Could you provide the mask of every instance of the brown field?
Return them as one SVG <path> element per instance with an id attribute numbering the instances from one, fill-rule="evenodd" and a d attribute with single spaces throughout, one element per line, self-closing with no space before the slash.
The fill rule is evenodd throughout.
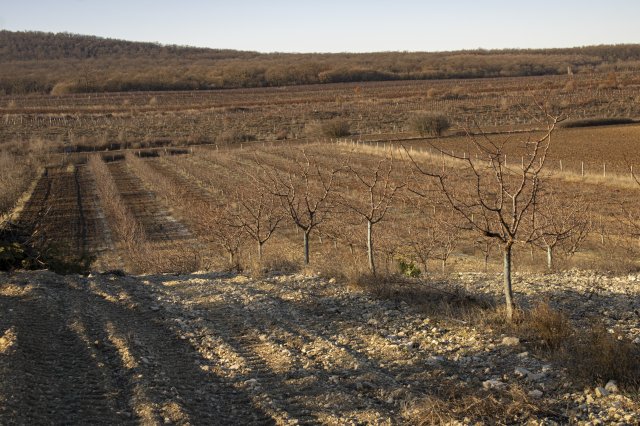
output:
<path id="1" fill-rule="evenodd" d="M 455 127 L 466 126 L 474 122 L 486 131 L 504 131 L 536 127 L 533 116 L 528 115 L 532 99 L 544 99 L 550 109 L 571 119 L 599 117 L 637 117 L 640 113 L 640 85 L 632 84 L 623 87 L 602 89 L 599 81 L 585 76 L 572 77 L 554 76 L 544 77 L 441 81 L 388 82 L 319 85 L 276 88 L 181 92 L 148 92 L 107 94 L 6 96 L 0 97 L 1 140 L 41 138 L 63 146 L 66 151 L 111 148 L 124 145 L 138 147 L 166 144 L 226 143 L 242 140 L 270 140 L 305 137 L 305 126 L 311 122 L 339 118 L 348 121 L 353 134 L 359 137 L 384 134 L 387 138 L 407 131 L 407 121 L 415 111 L 433 111 L 448 116 Z M 568 82 L 574 82 L 570 91 L 564 89 Z"/>
<path id="2" fill-rule="evenodd" d="M 146 272 L 228 267 L 224 253 L 215 239 L 208 232 L 208 220 L 226 204 L 233 204 L 237 190 L 244 197 L 256 197 L 259 192 L 250 178 L 257 168 L 255 159 L 272 170 L 287 173 L 292 170 L 292 162 L 303 150 L 327 170 L 338 167 L 348 159 L 353 167 L 364 171 L 372 168 L 389 153 L 382 148 L 339 144 L 314 143 L 292 147 L 253 146 L 241 149 L 219 150 L 208 147 L 197 148 L 187 154 L 140 158 L 133 155 L 107 164 L 125 208 L 143 230 L 144 239 L 133 246 L 118 238 L 115 223 L 99 211 L 101 200 L 95 196 L 90 167 L 79 162 L 83 157 L 101 154 L 86 154 L 80 157 L 76 166 L 48 167 L 17 222 L 43 238 L 54 241 L 77 257 L 87 253 L 99 255 L 104 268 L 124 268 L 133 272 Z M 621 203 L 633 204 L 638 192 L 628 178 L 581 177 L 567 172 L 555 172 L 547 179 L 555 191 L 566 197 L 579 192 L 585 207 L 591 206 L 592 234 L 565 266 L 608 268 L 633 267 L 635 249 L 624 247 L 629 237 L 615 218 L 619 213 Z M 325 223 L 312 233 L 311 250 L 312 265 L 319 270 L 337 271 L 364 270 L 366 263 L 364 225 L 359 218 L 337 206 Z M 376 226 L 377 261 L 385 271 L 394 272 L 399 257 L 418 262 L 414 252 L 408 249 L 408 229 L 419 229 L 423 223 L 433 220 L 438 197 L 426 200 L 402 190 L 385 220 Z M 266 262 L 276 265 L 301 264 L 302 236 L 289 221 L 284 220 L 272 239 L 265 244 Z M 482 255 L 471 231 L 457 236 L 446 271 L 480 269 Z M 352 177 L 343 174 L 338 181 L 340 195 L 355 202 L 364 195 Z M 397 157 L 393 178 L 397 183 L 409 179 L 411 167 L 403 150 L 394 150 Z M 543 252 L 522 247 L 519 252 L 525 267 L 544 268 Z M 243 238 L 240 249 L 241 265 L 252 269 L 257 256 L 251 241 Z M 442 247 L 434 247 L 432 258 L 421 269 L 437 272 L 441 270 L 437 252 Z M 432 155 L 414 152 L 413 156 L 424 164 L 433 163 Z M 494 247 L 490 265 L 499 266 L 499 251 Z M 437 207 L 437 216 L 445 213 L 445 207 Z M 202 212 L 201 205 L 209 206 L 209 210 Z"/>
<path id="3" fill-rule="evenodd" d="M 468 81 L 371 83 L 197 92 L 0 97 L 1 137 L 13 151 L 27 141 L 54 156 L 41 160 L 41 175 L 31 197 L 15 220 L 43 244 L 48 241 L 76 257 L 98 256 L 98 266 L 140 271 L 224 267 L 226 257 L 210 233 L 213 212 L 232 203 L 235 196 L 255 197 L 258 192 L 250 177 L 256 170 L 256 160 L 273 170 L 288 174 L 303 150 L 314 157 L 325 171 L 348 162 L 364 173 L 392 151 L 396 159 L 392 178 L 398 183 L 408 181 L 412 168 L 406 153 L 429 164 L 440 162 L 441 150 L 461 157 L 471 153 L 469 131 L 476 137 L 486 136 L 504 145 L 508 164 L 518 165 L 523 159 L 517 142 L 537 136 L 540 125 L 532 100 L 542 99 L 550 111 L 572 119 L 597 118 L 636 118 L 640 112 L 640 86 L 604 89 L 579 76 L 570 90 L 562 90 L 569 77 L 539 77 Z M 597 265 L 608 268 L 633 265 L 633 248 L 626 246 L 629 236 L 618 216 L 633 206 L 638 191 L 631 177 L 630 168 L 640 169 L 640 124 L 557 129 L 547 159 L 548 183 L 564 198 L 577 193 L 590 208 L 591 235 L 567 265 Z M 336 257 L 345 260 L 342 269 L 360 268 L 364 254 L 364 230 L 358 218 L 336 207 L 312 234 L 312 265 L 328 267 Z M 406 230 L 414 229 L 438 201 L 416 199 L 404 188 L 398 195 L 388 216 L 379 225 L 378 260 L 390 272 L 401 256 L 418 261 L 407 249 Z M 115 219 L 104 212 L 104 202 L 95 192 L 95 172 L 86 161 L 96 154 L 106 161 L 122 209 L 144 236 L 135 246 L 119 240 Z M 287 219 L 264 246 L 270 262 L 298 264 L 301 260 L 300 235 Z M 408 119 L 417 111 L 432 111 L 448 116 L 454 127 L 442 137 L 422 138 L 408 130 Z M 458 238 L 445 270 L 477 268 L 480 256 L 473 232 L 463 232 Z M 306 132 L 310 124 L 338 118 L 348 123 L 351 135 L 338 141 Z M 337 195 L 356 200 L 362 196 L 352 175 L 338 178 Z M 522 247 L 520 264 L 540 265 L 543 252 Z M 243 238 L 240 254 L 243 266 L 250 268 L 256 256 L 250 242 Z M 14 160 L 23 191 L 28 187 L 32 174 L 19 172 L 28 163 Z M 16 202 L 20 192 L 5 196 Z M 439 269 L 428 263 L 422 268 Z"/>

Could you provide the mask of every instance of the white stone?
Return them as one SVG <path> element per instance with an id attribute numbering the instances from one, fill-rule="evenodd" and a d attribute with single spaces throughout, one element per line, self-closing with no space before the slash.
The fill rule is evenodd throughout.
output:
<path id="1" fill-rule="evenodd" d="M 502 340 L 502 344 L 508 346 L 516 346 L 520 344 L 520 342 L 519 338 L 515 337 L 504 337 Z"/>
<path id="2" fill-rule="evenodd" d="M 543 396 L 543 392 L 539 390 L 536 389 L 529 392 L 528 395 L 533 398 L 540 398 Z"/>
<path id="3" fill-rule="evenodd" d="M 413 341 L 410 341 L 405 344 L 405 348 L 408 350 L 411 350 L 417 348 L 418 345 Z"/>
<path id="4" fill-rule="evenodd" d="M 529 380 L 533 381 L 537 381 L 541 380 L 545 377 L 545 373 L 532 373 L 530 372 L 527 377 Z"/>
<path id="5" fill-rule="evenodd" d="M 505 383 L 498 380 L 492 379 L 489 380 L 485 381 L 482 384 L 482 385 L 484 389 L 501 389 L 507 386 L 506 385 Z"/>
<path id="6" fill-rule="evenodd" d="M 425 361 L 429 364 L 433 365 L 438 364 L 444 361 L 444 358 L 441 356 L 431 356 Z"/>
<path id="7" fill-rule="evenodd" d="M 607 382 L 604 388 L 607 391 L 611 393 L 618 393 L 619 391 L 616 381 L 612 380 L 611 380 Z"/>

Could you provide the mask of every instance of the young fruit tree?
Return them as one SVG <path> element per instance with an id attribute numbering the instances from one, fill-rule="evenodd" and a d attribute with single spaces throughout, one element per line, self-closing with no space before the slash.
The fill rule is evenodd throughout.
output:
<path id="1" fill-rule="evenodd" d="M 283 213 L 276 198 L 258 187 L 258 193 L 246 192 L 237 192 L 234 197 L 234 201 L 229 210 L 231 216 L 230 225 L 243 230 L 250 239 L 254 241 L 257 245 L 258 260 L 262 261 L 264 249 L 264 245 L 275 233 L 284 217 Z"/>
<path id="2" fill-rule="evenodd" d="M 437 209 L 435 205 L 427 206 L 429 205 L 419 203 L 420 199 L 413 200 L 419 208 L 422 208 L 422 218 L 407 229 L 407 236 L 404 237 L 405 245 L 410 251 L 411 257 L 419 261 L 425 273 L 429 271 L 429 261 L 439 260 L 441 264 L 441 268 L 443 273 L 445 272 L 448 259 L 456 248 L 462 236 L 462 228 L 459 223 L 453 221 L 449 214 L 441 208 Z M 424 214 L 427 211 L 431 213 L 428 217 Z"/>
<path id="3" fill-rule="evenodd" d="M 559 197 L 555 191 L 550 191 L 541 197 L 537 227 L 537 237 L 534 243 L 546 251 L 547 259 L 547 268 L 550 272 L 554 267 L 555 254 L 558 249 L 562 249 L 568 255 L 574 254 L 589 234 L 589 211 L 587 203 L 579 196 L 570 197 L 566 196 Z"/>
<path id="4" fill-rule="evenodd" d="M 240 249 L 246 237 L 246 233 L 242 226 L 234 220 L 234 212 L 232 208 L 226 204 L 214 205 L 197 200 L 195 200 L 189 204 L 189 208 L 193 215 L 198 218 L 195 224 L 195 228 L 204 241 L 219 246 L 226 254 L 229 267 L 238 270 L 240 269 Z"/>
<path id="5" fill-rule="evenodd" d="M 512 285 L 512 258 L 513 248 L 516 243 L 530 243 L 536 235 L 536 223 L 538 197 L 543 170 L 551 141 L 551 136 L 560 118 L 545 113 L 542 121 L 546 128 L 542 135 L 528 134 L 527 138 L 516 142 L 510 138 L 500 141 L 494 140 L 481 130 L 477 135 L 467 131 L 469 149 L 461 156 L 441 150 L 443 157 L 449 160 L 437 165 L 433 162 L 429 163 L 420 163 L 408 153 L 417 175 L 434 179 L 444 200 L 467 224 L 471 228 L 485 237 L 497 240 L 501 247 L 503 258 L 503 286 L 507 319 L 512 320 L 514 311 L 514 305 Z M 507 165 L 506 157 L 507 147 L 513 152 L 515 143 L 523 153 L 522 161 Z"/>
<path id="6" fill-rule="evenodd" d="M 324 169 L 315 158 L 310 157 L 303 151 L 300 157 L 294 160 L 293 170 L 283 172 L 266 166 L 258 162 L 259 167 L 263 170 L 262 182 L 268 192 L 279 199 L 283 208 L 288 214 L 294 225 L 303 232 L 303 254 L 304 264 L 308 266 L 310 257 L 309 251 L 310 235 L 313 230 L 323 223 L 332 210 L 331 197 L 334 190 L 335 178 L 340 169 Z"/>
<path id="7" fill-rule="evenodd" d="M 635 200 L 625 199 L 627 200 L 621 200 L 619 204 L 620 211 L 618 214 L 618 221 L 627 236 L 633 240 L 636 240 L 640 247 L 640 204 Z M 601 217 L 599 221 L 595 226 L 597 232 L 601 234 L 601 241 L 604 245 L 604 240 L 607 232 L 602 222 L 604 222 Z M 633 182 L 637 185 L 637 189 L 640 190 L 640 176 L 634 172 L 633 169 L 631 174 Z M 635 247 L 635 244 L 627 244 L 628 248 L 631 252 L 631 247 Z"/>
<path id="8" fill-rule="evenodd" d="M 374 226 L 382 221 L 389 211 L 398 192 L 404 185 L 396 182 L 392 176 L 394 166 L 393 157 L 381 159 L 371 170 L 353 167 L 349 161 L 345 167 L 348 175 L 355 184 L 352 192 L 348 198 L 346 194 L 341 194 L 341 204 L 365 222 L 367 226 L 367 250 L 368 264 L 371 274 L 376 275 L 376 267 L 374 255 Z"/>

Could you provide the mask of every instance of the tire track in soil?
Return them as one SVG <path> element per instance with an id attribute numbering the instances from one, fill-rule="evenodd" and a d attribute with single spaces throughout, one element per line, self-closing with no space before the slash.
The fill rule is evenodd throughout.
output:
<path id="1" fill-rule="evenodd" d="M 253 322 L 251 328 L 266 334 L 274 328 L 287 331 L 306 343 L 321 341 L 327 344 L 343 350 L 344 354 L 359 363 L 358 369 L 368 371 L 375 368 L 377 383 L 393 383 L 397 389 L 397 383 L 390 371 L 379 366 L 376 361 L 369 358 L 366 345 L 361 342 L 361 336 L 351 331 L 347 324 L 343 324 L 344 328 L 340 330 L 341 335 L 349 337 L 350 346 L 339 344 L 334 336 L 329 336 L 323 326 L 314 315 L 309 316 L 307 312 L 276 298 L 273 303 L 279 307 L 277 318 L 270 318 L 261 314 L 251 316 Z M 282 377 L 272 371 L 260 354 L 260 341 L 253 336 L 244 336 L 237 331 L 247 329 L 246 317 L 240 322 L 234 322 L 238 317 L 238 309 L 229 308 L 224 321 L 213 321 L 213 330 L 222 335 L 228 336 L 227 342 L 246 363 L 250 370 L 259 378 L 259 382 L 267 389 L 277 389 L 283 387 Z M 325 385 L 331 381 L 331 376 L 339 372 L 340 367 L 334 366 L 328 369 L 313 367 L 313 373 L 303 373 L 297 372 L 289 376 L 290 379 L 300 379 L 313 374 L 316 382 L 304 384 L 304 398 L 313 398 L 327 393 Z M 316 424 L 320 421 L 308 404 L 296 400 L 296 389 L 291 388 L 285 405 L 281 411 L 286 411 L 287 417 L 295 419 L 301 424 Z M 306 362 L 313 364 L 318 360 L 316 356 L 304 353 L 299 349 L 288 348 L 299 367 Z M 334 386 L 333 394 L 340 393 L 344 399 L 353 398 L 353 385 L 347 380 Z M 367 395 L 367 399 L 376 400 L 380 407 L 386 410 L 393 410 L 392 404 L 387 403 L 378 396 Z M 356 399 L 352 401 L 354 409 L 359 406 L 360 401 Z M 352 373 L 357 376 L 358 370 L 354 369 Z M 268 323 L 270 327 L 263 326 Z"/>
<path id="2" fill-rule="evenodd" d="M 18 225 L 29 233 L 29 235 L 35 236 L 40 233 L 39 228 L 40 223 L 46 212 L 47 204 L 51 190 L 51 179 L 49 175 L 49 169 L 45 169 L 45 171 L 40 177 L 29 199 L 17 220 Z"/>
<path id="3" fill-rule="evenodd" d="M 178 288 L 155 288 L 165 302 L 180 305 L 186 310 L 198 307 L 199 314 L 190 324 L 196 335 L 194 346 L 199 347 L 201 352 L 216 352 L 216 348 L 206 343 L 206 336 L 215 336 L 214 340 L 221 339 L 235 355 L 233 359 L 239 359 L 244 377 L 255 378 L 260 388 L 266 391 L 259 403 L 266 408 L 283 424 L 317 424 L 322 422 L 321 414 L 310 400 L 328 395 L 350 401 L 353 408 L 370 409 L 362 400 L 354 395 L 355 384 L 348 378 L 333 384 L 331 391 L 326 386 L 333 378 L 343 375 L 344 365 L 302 367 L 307 363 L 312 364 L 321 361 L 321 357 L 289 346 L 286 341 L 274 340 L 268 336 L 274 330 L 281 330 L 291 335 L 293 339 L 307 343 L 322 341 L 327 345 L 333 346 L 360 364 L 351 371 L 353 375 L 359 375 L 359 369 L 375 371 L 377 382 L 393 389 L 398 387 L 392 370 L 381 368 L 378 362 L 368 356 L 367 344 L 361 341 L 356 324 L 342 324 L 346 327 L 340 331 L 355 343 L 349 346 L 338 343 L 338 336 L 328 331 L 326 326 L 319 321 L 315 310 L 305 306 L 298 306 L 274 296 L 263 294 L 272 306 L 277 308 L 278 316 L 273 316 L 266 312 L 248 309 L 233 298 L 227 299 L 226 295 L 213 306 L 209 304 L 198 306 L 193 299 L 204 294 L 216 293 L 218 291 L 187 286 Z M 263 350 L 265 343 L 276 349 L 285 346 L 289 352 L 288 358 L 293 361 L 292 367 L 286 374 L 275 372 L 265 358 Z M 386 412 L 394 412 L 394 407 L 378 395 L 366 395 L 367 402 L 373 401 Z M 313 376 L 313 382 L 306 381 Z M 228 364 L 226 368 L 235 369 Z"/>
<path id="4" fill-rule="evenodd" d="M 11 306 L 11 314 L 0 319 L 0 329 L 14 328 L 18 340 L 11 354 L 0 355 L 0 372 L 5 373 L 0 387 L 0 419 L 1 424 L 197 424 L 212 425 L 245 424 L 268 425 L 275 423 L 268 415 L 254 404 L 246 393 L 231 381 L 200 368 L 206 361 L 196 352 L 187 339 L 170 328 L 177 318 L 150 308 L 153 301 L 137 280 L 135 294 L 131 288 L 103 277 L 91 280 L 53 276 L 54 280 L 40 280 L 39 287 L 24 297 L 4 297 L 0 292 L 0 308 L 5 312 Z"/>
<path id="5" fill-rule="evenodd" d="M 35 237 L 36 246 L 44 246 L 53 243 L 53 248 L 60 251 L 64 254 L 78 257 L 107 249 L 110 245 L 106 223 L 100 209 L 95 192 L 95 186 L 92 178 L 84 165 L 70 168 L 54 167 L 50 168 L 41 176 L 31 197 L 17 221 L 28 232 Z"/>
<path id="6" fill-rule="evenodd" d="M 68 327 L 65 317 L 68 311 L 63 299 L 47 297 L 44 291 L 16 300 L 8 300 L 0 296 L 0 304 L 4 313 L 11 307 L 11 316 L 3 326 L 13 326 L 17 337 L 14 351 L 3 361 L 4 372 L 0 391 L 7 401 L 0 408 L 0 424 L 67 424 L 71 423 L 94 424 L 105 423 L 105 418 L 114 423 L 123 424 L 127 419 L 118 413 L 122 408 L 122 403 L 112 396 L 118 394 L 118 390 L 105 381 L 108 377 L 100 366 L 99 360 L 93 358 L 85 345 Z"/>
<path id="7" fill-rule="evenodd" d="M 149 241 L 158 242 L 180 240 L 190 238 L 190 233 L 186 226 L 174 218 L 163 208 L 156 198 L 156 194 L 145 189 L 141 180 L 131 172 L 127 166 L 125 161 L 117 161 L 108 163 L 109 169 L 113 177 L 117 187 L 127 207 L 140 222 L 144 229 L 146 237 Z"/>
<path id="8" fill-rule="evenodd" d="M 191 156 L 174 157 L 166 161 L 173 167 L 177 174 L 182 175 L 187 180 L 195 182 L 201 187 L 214 196 L 219 196 L 231 186 L 228 177 L 235 174 L 225 167 L 207 158 L 200 157 L 196 154 Z"/>
<path id="9" fill-rule="evenodd" d="M 77 174 L 79 205 L 81 205 L 81 211 L 85 221 L 86 239 L 85 245 L 90 253 L 97 253 L 108 250 L 113 249 L 113 242 L 109 227 L 100 203 L 96 188 L 96 184 L 92 174 L 87 165 L 77 167 Z"/>
<path id="10" fill-rule="evenodd" d="M 146 160 L 152 169 L 164 178 L 180 186 L 183 191 L 181 197 L 191 200 L 196 200 L 208 203 L 215 203 L 216 201 L 212 195 L 205 189 L 198 186 L 198 184 L 177 170 L 174 164 L 164 160 L 153 160 Z"/>
<path id="11" fill-rule="evenodd" d="M 260 386 L 268 391 L 278 389 L 284 392 L 282 377 L 273 371 L 267 364 L 258 349 L 259 343 L 250 336 L 243 336 L 243 331 L 248 329 L 261 330 L 260 322 L 249 324 L 237 321 L 239 307 L 221 307 L 220 321 L 210 318 L 205 322 L 206 328 L 220 336 L 225 336 L 225 341 L 233 350 L 236 356 L 243 360 L 247 369 L 251 372 L 251 376 L 257 379 Z M 295 404 L 292 398 L 287 400 L 276 400 L 269 398 L 267 404 L 270 410 L 275 411 L 277 417 L 288 423 L 307 425 L 318 424 L 319 419 L 303 405 Z M 292 394 L 296 393 L 297 389 L 289 388 L 288 391 Z"/>

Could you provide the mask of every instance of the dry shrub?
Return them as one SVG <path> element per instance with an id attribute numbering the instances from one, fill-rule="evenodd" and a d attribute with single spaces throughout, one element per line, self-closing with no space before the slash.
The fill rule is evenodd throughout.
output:
<path id="1" fill-rule="evenodd" d="M 271 256 L 262 262 L 262 269 L 268 273 L 283 274 L 288 274 L 295 273 L 300 271 L 300 265 L 296 262 L 288 258 L 281 256 Z"/>
<path id="2" fill-rule="evenodd" d="M 138 264 L 144 262 L 147 258 L 147 254 L 143 247 L 146 240 L 145 232 L 143 227 L 128 208 L 118 189 L 114 179 L 106 164 L 100 156 L 94 155 L 89 158 L 88 166 L 93 175 L 100 204 L 106 216 L 110 222 L 112 231 L 126 252 L 131 258 L 133 264 Z"/>
<path id="3" fill-rule="evenodd" d="M 625 389 L 638 391 L 640 387 L 640 348 L 622 336 L 608 331 L 601 325 L 595 325 L 590 328 L 580 332 L 569 343 L 566 358 L 567 363 L 573 374 L 577 379 L 590 385 L 595 382 L 603 384 L 610 380 L 614 380 Z"/>
<path id="4" fill-rule="evenodd" d="M 57 144 L 41 139 L 35 138 L 25 141 L 0 142 L 0 217 L 10 212 L 15 206 L 20 197 L 29 187 L 31 183 L 36 176 L 40 168 L 46 160 L 47 154 L 56 148 Z"/>
<path id="5" fill-rule="evenodd" d="M 632 124 L 636 122 L 632 119 L 627 117 L 596 117 L 592 118 L 575 120 L 570 120 L 563 122 L 560 126 L 564 128 L 593 127 L 600 126 Z"/>
<path id="6" fill-rule="evenodd" d="M 75 93 L 78 91 L 77 84 L 73 82 L 66 81 L 62 81 L 55 84 L 51 90 L 51 95 L 57 96 L 66 94 Z"/>
<path id="7" fill-rule="evenodd" d="M 485 316 L 495 311 L 495 303 L 492 299 L 479 297 L 468 293 L 460 287 L 454 287 L 441 283 L 430 283 L 405 277 L 400 275 L 388 274 L 379 274 L 375 275 L 353 268 L 345 272 L 346 281 L 351 287 L 368 293 L 379 299 L 392 300 L 398 302 L 403 302 L 429 315 L 434 315 L 444 318 L 452 318 L 457 320 L 476 323 L 485 321 Z"/>
<path id="8" fill-rule="evenodd" d="M 20 157 L 6 151 L 0 151 L 0 215 L 7 213 L 12 209 L 20 196 L 27 188 L 30 180 L 33 176 L 32 170 L 22 161 Z"/>
<path id="9" fill-rule="evenodd" d="M 420 112 L 411 117 L 408 124 L 410 129 L 422 136 L 432 135 L 433 136 L 440 136 L 451 127 L 451 123 L 447 117 L 443 115 L 424 112 Z"/>
<path id="10" fill-rule="evenodd" d="M 257 139 L 254 135 L 248 134 L 238 130 L 226 130 L 220 134 L 216 140 L 222 143 L 230 144 L 253 141 Z"/>
<path id="11" fill-rule="evenodd" d="M 616 380 L 618 384 L 629 389 L 637 389 L 640 385 L 640 348 L 622 336 L 609 332 L 600 324 L 593 323 L 590 327 L 575 328 L 566 315 L 550 306 L 548 302 L 541 302 L 528 311 L 520 311 L 514 322 L 509 324 L 503 323 L 504 329 L 509 329 L 533 344 L 533 349 L 543 350 L 547 356 L 551 356 L 570 370 L 572 377 L 585 386 L 592 386 L 598 383 L 603 384 L 610 380 Z"/>
<path id="12" fill-rule="evenodd" d="M 260 279 L 270 275 L 289 274 L 299 272 L 301 269 L 300 265 L 296 262 L 282 255 L 271 255 L 260 260 L 252 256 L 249 260 L 240 263 L 240 268 L 244 271 L 248 271 L 250 276 L 256 279 Z"/>
<path id="13" fill-rule="evenodd" d="M 161 245 L 148 243 L 143 243 L 129 248 L 127 254 L 131 272 L 135 274 L 146 273 L 164 273 L 187 274 L 207 269 L 205 260 L 199 251 L 194 247 L 190 247 L 184 244 Z"/>
<path id="14" fill-rule="evenodd" d="M 325 138 L 339 138 L 351 135 L 349 123 L 345 120 L 337 118 L 331 120 L 321 121 L 317 121 L 309 123 L 305 126 L 305 132 L 308 137 Z"/>
<path id="15" fill-rule="evenodd" d="M 523 321 L 520 325 L 520 328 L 524 334 L 528 334 L 530 339 L 534 340 L 536 344 L 547 350 L 558 350 L 570 338 L 574 331 L 567 316 L 560 311 L 553 309 L 548 302 L 541 302 L 536 305 L 530 310 L 524 313 Z"/>
<path id="16" fill-rule="evenodd" d="M 376 297 L 384 299 L 390 299 L 393 295 L 394 281 L 398 278 L 391 275 L 384 275 L 380 274 L 374 275 L 369 272 L 363 272 L 354 268 L 347 271 L 345 275 L 348 285 L 354 288 L 371 294 Z"/>
<path id="17" fill-rule="evenodd" d="M 439 395 L 430 395 L 404 410 L 403 416 L 410 424 L 423 425 L 479 424 L 523 424 L 527 419 L 550 413 L 539 401 L 535 404 L 530 402 L 526 394 L 521 388 L 514 386 L 504 390 L 478 391 L 464 385 L 451 384 L 446 390 L 442 387 Z"/>

